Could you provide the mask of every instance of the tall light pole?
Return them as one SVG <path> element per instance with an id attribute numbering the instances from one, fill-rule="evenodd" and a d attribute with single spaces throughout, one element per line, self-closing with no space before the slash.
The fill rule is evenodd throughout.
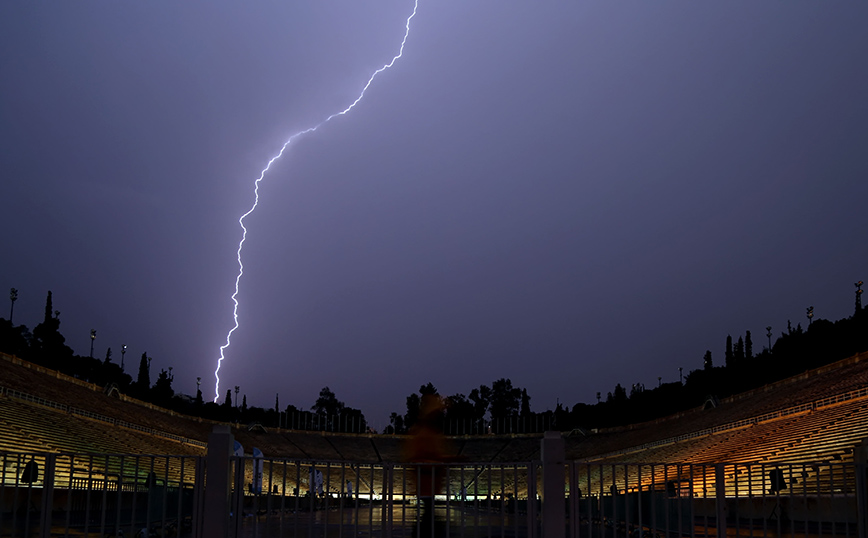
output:
<path id="1" fill-rule="evenodd" d="M 90 333 L 91 343 L 90 354 L 90 358 L 93 358 L 93 353 L 94 343 L 96 336 L 96 330 L 92 329 Z"/>
<path id="2" fill-rule="evenodd" d="M 123 373 L 124 365 L 124 356 L 127 349 L 127 345 L 126 344 L 122 344 L 121 352 L 122 354 L 121 369 Z"/>
<path id="3" fill-rule="evenodd" d="M 679 380 L 680 384 L 683 384 L 683 378 L 682 374 L 683 368 L 681 367 L 678 368 L 679 374 Z"/>
<path id="4" fill-rule="evenodd" d="M 861 296 L 863 292 L 861 288 L 863 284 L 863 280 L 856 282 L 855 285 L 857 289 L 856 291 L 855 306 L 856 314 L 862 309 Z M 10 317 L 11 320 L 11 314 Z"/>
<path id="5" fill-rule="evenodd" d="M 809 306 L 806 310 L 806 314 L 809 321 L 809 328 L 811 324 L 814 314 L 813 312 L 814 308 L 813 306 Z"/>
<path id="6" fill-rule="evenodd" d="M 10 302 L 11 300 L 10 314 L 9 318 L 10 324 L 12 324 L 12 320 L 14 309 L 14 302 L 17 300 L 18 296 L 18 290 L 15 288 L 11 288 L 10 291 Z"/>
<path id="7" fill-rule="evenodd" d="M 770 354 L 772 349 L 771 347 L 772 327 L 767 325 L 766 330 L 767 330 L 768 346 L 768 347 Z"/>

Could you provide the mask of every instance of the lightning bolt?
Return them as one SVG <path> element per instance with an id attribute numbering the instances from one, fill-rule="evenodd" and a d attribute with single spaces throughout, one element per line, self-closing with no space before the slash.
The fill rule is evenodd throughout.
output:
<path id="1" fill-rule="evenodd" d="M 232 334 L 239 328 L 238 311 L 239 302 L 237 297 L 244 268 L 242 260 L 242 250 L 248 231 L 244 224 L 244 219 L 254 212 L 259 202 L 259 186 L 273 163 L 282 157 L 289 146 L 298 138 L 304 135 L 315 131 L 333 119 L 346 114 L 354 108 L 364 97 L 366 92 L 374 80 L 379 74 L 393 66 L 397 60 L 402 57 L 405 45 L 409 35 L 411 20 L 415 17 L 418 7 L 418 0 L 414 0 L 414 6 L 411 15 L 406 19 L 404 35 L 397 54 L 387 63 L 373 73 L 368 80 L 355 100 L 343 110 L 332 114 L 316 125 L 298 132 L 289 137 L 276 155 L 269 160 L 254 183 L 254 202 L 250 209 L 240 217 L 238 222 L 242 229 L 242 237 L 237 248 L 237 259 L 239 270 L 235 280 L 235 288 L 231 298 L 234 304 L 233 311 L 234 326 L 229 331 L 226 336 L 226 343 L 219 348 L 220 355 L 214 374 L 216 379 L 214 403 L 219 399 L 219 388 L 220 382 L 219 373 L 222 363 L 225 359 L 225 351 L 230 346 Z"/>

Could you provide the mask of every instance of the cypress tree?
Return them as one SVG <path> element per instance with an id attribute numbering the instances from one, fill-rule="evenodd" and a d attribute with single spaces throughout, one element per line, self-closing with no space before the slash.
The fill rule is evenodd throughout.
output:
<path id="1" fill-rule="evenodd" d="M 745 357 L 749 360 L 753 358 L 752 342 L 750 330 L 746 331 L 744 343 L 745 349 Z"/>
<path id="2" fill-rule="evenodd" d="M 731 335 L 728 335 L 726 340 L 725 359 L 725 367 L 731 367 L 733 360 L 733 351 L 732 340 Z"/>
<path id="3" fill-rule="evenodd" d="M 137 387 L 142 391 L 147 390 L 150 386 L 149 365 L 146 351 L 141 356 L 137 380 Z"/>

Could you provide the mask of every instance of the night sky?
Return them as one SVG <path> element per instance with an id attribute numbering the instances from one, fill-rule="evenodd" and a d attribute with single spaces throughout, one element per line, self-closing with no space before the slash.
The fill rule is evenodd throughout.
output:
<path id="1" fill-rule="evenodd" d="M 752 332 L 756 352 L 766 345 L 766 325 L 779 335 L 789 321 L 806 325 L 805 308 L 814 305 L 816 318 L 837 319 L 853 314 L 854 281 L 868 278 L 868 3 L 863 0 L 421 0 L 401 60 L 377 77 L 356 109 L 295 141 L 262 181 L 258 210 L 248 218 L 237 330 L 221 371 L 221 393 L 238 384 L 251 405 L 271 406 L 278 391 L 281 404 L 309 408 L 324 385 L 382 429 L 390 411 L 404 412 L 404 398 L 429 380 L 446 396 L 506 377 L 529 391 L 534 412 L 594 400 L 617 384 L 677 382 L 679 369 L 700 369 L 706 348 L 720 366 L 726 337 Z M 51 289 L 67 342 L 79 355 L 89 354 L 91 328 L 97 330 L 95 357 L 127 343 L 126 370 L 134 376 L 142 351 L 153 357 L 151 377 L 172 365 L 175 390 L 192 394 L 201 375 L 205 397 L 213 397 L 213 372 L 231 320 L 240 216 L 253 204 L 253 180 L 291 135 L 350 105 L 372 73 L 397 54 L 412 0 L 189 1 L 11 1 L 0 2 L 0 200 L 5 230 L 0 239 L 0 290 L 19 289 L 13 322 L 33 327 L 41 321 L 46 292 Z"/>

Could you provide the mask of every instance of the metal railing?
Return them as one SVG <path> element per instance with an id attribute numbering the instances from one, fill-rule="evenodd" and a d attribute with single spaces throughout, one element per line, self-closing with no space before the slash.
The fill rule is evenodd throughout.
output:
<path id="1" fill-rule="evenodd" d="M 201 499 L 204 485 L 204 457 L 115 454 L 0 453 L 0 536 L 44 537 L 55 536 L 152 536 L 190 536 L 195 515 L 195 508 Z M 142 529 L 150 529 L 142 535 Z"/>
<path id="2" fill-rule="evenodd" d="M 0 536 L 126 536 L 267 538 L 280 536 L 365 537 L 399 538 L 408 537 L 596 538 L 723 537 L 866 537 L 868 446 L 857 450 L 856 461 L 779 464 L 604 463 L 565 461 L 563 440 L 557 433 L 542 440 L 542 461 L 437 463 L 363 462 L 231 456 L 232 435 L 214 432 L 207 457 L 115 454 L 0 453 Z"/>
<path id="3" fill-rule="evenodd" d="M 540 462 L 436 464 L 362 463 L 237 457 L 232 460 L 233 483 L 229 523 L 231 536 L 381 536 L 385 538 L 411 536 L 494 536 L 508 534 L 515 537 L 539 537 L 537 482 Z M 436 484 L 434 495 L 428 488 Z"/>

